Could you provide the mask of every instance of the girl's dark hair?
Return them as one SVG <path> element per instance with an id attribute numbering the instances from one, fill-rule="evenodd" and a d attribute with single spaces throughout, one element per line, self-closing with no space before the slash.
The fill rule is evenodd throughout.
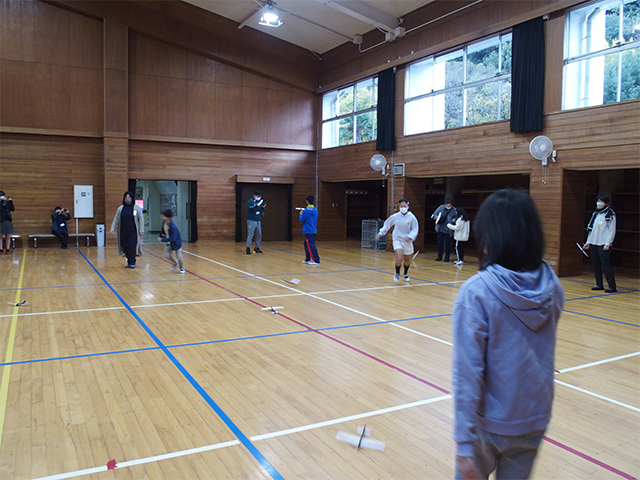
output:
<path id="1" fill-rule="evenodd" d="M 172 209 L 167 209 L 161 213 L 161 214 L 170 219 L 174 216 L 174 213 Z"/>
<path id="2" fill-rule="evenodd" d="M 610 203 L 610 199 L 609 195 L 605 194 L 599 194 L 597 198 L 597 200 L 601 200 L 602 201 L 606 204 L 608 204 Z"/>
<path id="3" fill-rule="evenodd" d="M 404 198 L 400 198 L 402 199 L 399 199 L 397 203 L 398 203 L 398 204 L 403 202 L 407 204 L 408 206 L 409 204 L 409 203 L 408 199 Z"/>
<path id="4" fill-rule="evenodd" d="M 538 269 L 541 265 L 544 248 L 544 236 L 538 211 L 532 198 L 524 192 L 510 189 L 503 189 L 492 194 L 483 202 L 477 214 L 473 228 L 476 240 L 481 270 L 492 264 L 498 264 L 510 270 L 517 271 L 529 271 Z"/>
<path id="5" fill-rule="evenodd" d="M 5 194 L 5 192 L 1 190 L 0 191 L 0 195 L 4 196 Z"/>
<path id="6" fill-rule="evenodd" d="M 135 203 L 135 197 L 130 191 L 126 191 L 123 196 L 122 204 L 125 205 L 125 199 L 128 194 L 131 197 L 132 201 L 132 203 Z"/>
<path id="7" fill-rule="evenodd" d="M 457 213 L 458 218 L 462 218 L 462 220 L 467 221 L 469 221 L 468 215 L 467 214 L 463 207 L 457 207 Z"/>

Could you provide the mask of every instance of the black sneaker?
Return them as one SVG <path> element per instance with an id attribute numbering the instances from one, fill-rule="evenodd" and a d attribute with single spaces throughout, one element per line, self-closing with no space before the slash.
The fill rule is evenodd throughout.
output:
<path id="1" fill-rule="evenodd" d="M 259 254 L 263 253 L 263 251 L 261 251 L 259 247 L 256 247 L 254 250 L 255 252 Z"/>
<path id="2" fill-rule="evenodd" d="M 450 258 L 449 257 L 445 257 L 444 260 L 444 262 L 450 262 Z"/>
<path id="3" fill-rule="evenodd" d="M 251 255 L 251 249 L 248 247 L 247 247 L 245 252 L 247 255 Z"/>
<path id="4" fill-rule="evenodd" d="M 434 260 L 436 261 L 442 261 L 442 257 L 439 257 Z"/>
<path id="5" fill-rule="evenodd" d="M 616 293 L 617 291 L 617 289 L 615 288 L 607 288 L 605 291 L 605 293 Z"/>
<path id="6" fill-rule="evenodd" d="M 604 287 L 602 286 L 594 286 L 596 287 L 592 287 L 591 290 L 595 291 L 604 290 Z"/>

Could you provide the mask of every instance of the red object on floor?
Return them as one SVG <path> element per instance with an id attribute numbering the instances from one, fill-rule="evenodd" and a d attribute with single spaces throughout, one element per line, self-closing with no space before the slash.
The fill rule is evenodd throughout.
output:
<path id="1" fill-rule="evenodd" d="M 108 470 L 112 470 L 116 468 L 116 461 L 114 458 L 107 463 L 107 466 Z"/>

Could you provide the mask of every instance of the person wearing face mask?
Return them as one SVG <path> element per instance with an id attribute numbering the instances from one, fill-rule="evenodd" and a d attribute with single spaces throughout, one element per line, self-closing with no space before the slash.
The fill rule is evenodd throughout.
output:
<path id="1" fill-rule="evenodd" d="M 588 234 L 584 250 L 589 250 L 594 270 L 596 285 L 592 290 L 604 290 L 602 275 L 603 271 L 609 287 L 604 293 L 612 293 L 617 292 L 614 274 L 610 261 L 611 247 L 615 237 L 616 231 L 616 219 L 614 211 L 609 207 L 610 197 L 604 193 L 597 196 L 596 209 L 593 213 L 587 227 Z"/>
<path id="2" fill-rule="evenodd" d="M 10 255 L 10 247 L 11 235 L 14 231 L 11 212 L 15 211 L 15 207 L 11 198 L 5 195 L 5 192 L 0 190 L 0 256 L 3 252 L 3 246 L 5 255 Z"/>
<path id="3" fill-rule="evenodd" d="M 447 227 L 457 216 L 457 212 L 455 207 L 453 207 L 451 199 L 447 198 L 444 204 L 438 207 L 430 217 L 436 221 L 435 229 L 437 233 L 438 251 L 436 261 L 442 261 L 444 256 L 444 262 L 450 262 L 451 244 L 451 237 L 454 232 Z"/>
<path id="4" fill-rule="evenodd" d="M 144 222 L 142 209 L 133 201 L 134 195 L 130 192 L 124 192 L 122 205 L 118 208 L 113 220 L 110 231 L 111 234 L 115 234 L 117 228 L 118 250 L 119 255 L 125 255 L 127 259 L 127 263 L 126 268 L 135 268 L 136 262 L 136 255 L 142 255 L 142 238 L 144 234 Z"/>
<path id="5" fill-rule="evenodd" d="M 416 240 L 419 230 L 418 220 L 409 210 L 409 202 L 405 197 L 398 201 L 399 212 L 391 215 L 384 223 L 376 237 L 379 238 L 387 233 L 393 225 L 394 228 L 392 236 L 394 250 L 396 255 L 395 264 L 395 273 L 393 279 L 395 283 L 399 282 L 400 274 L 400 268 L 404 264 L 403 276 L 405 282 L 409 282 L 410 278 L 408 274 L 411 260 L 411 256 L 414 252 L 413 242 Z"/>

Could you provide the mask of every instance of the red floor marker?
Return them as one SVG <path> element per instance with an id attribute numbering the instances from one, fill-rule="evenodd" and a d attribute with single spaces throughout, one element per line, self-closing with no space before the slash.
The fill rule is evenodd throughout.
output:
<path id="1" fill-rule="evenodd" d="M 107 463 L 107 466 L 108 470 L 112 470 L 116 468 L 116 461 L 114 458 Z"/>

